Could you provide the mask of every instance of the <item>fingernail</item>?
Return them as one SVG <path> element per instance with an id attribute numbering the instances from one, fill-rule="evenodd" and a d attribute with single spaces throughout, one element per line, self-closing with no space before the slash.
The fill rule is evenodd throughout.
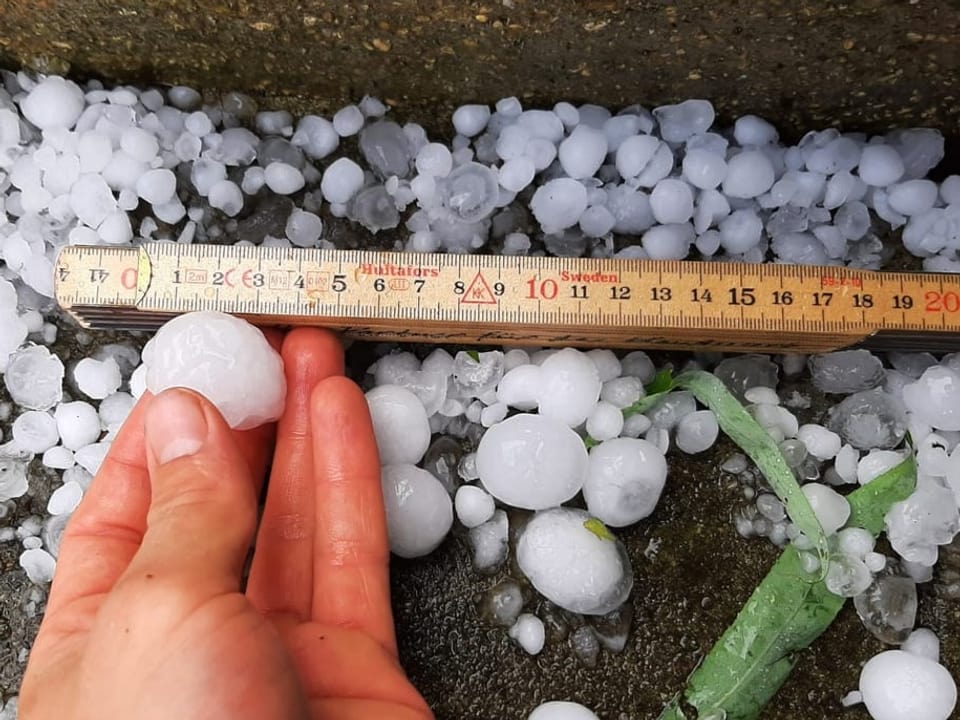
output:
<path id="1" fill-rule="evenodd" d="M 164 464 L 199 451 L 203 445 L 208 433 L 207 423 L 201 405 L 191 393 L 176 388 L 164 392 L 152 399 L 147 410 L 145 420 L 145 434 L 151 451 L 157 463 Z"/>

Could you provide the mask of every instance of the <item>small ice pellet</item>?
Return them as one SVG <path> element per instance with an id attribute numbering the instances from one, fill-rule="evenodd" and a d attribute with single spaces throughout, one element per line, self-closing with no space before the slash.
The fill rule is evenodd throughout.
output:
<path id="1" fill-rule="evenodd" d="M 84 358 L 75 367 L 73 375 L 79 390 L 92 399 L 102 399 L 117 391 L 122 383 L 122 377 L 119 366 L 114 358 L 109 357 L 102 361 L 91 358 Z"/>
<path id="2" fill-rule="evenodd" d="M 453 167 L 452 155 L 447 146 L 441 143 L 429 143 L 421 148 L 416 156 L 415 164 L 418 173 L 438 177 L 446 177 L 451 171 Z"/>
<path id="3" fill-rule="evenodd" d="M 877 654 L 865 664 L 860 675 L 859 688 L 868 711 L 874 720 L 949 720 L 957 703 L 957 686 L 948 670 L 938 663 L 924 657 L 900 650 L 890 650 Z"/>
<path id="4" fill-rule="evenodd" d="M 381 385 L 367 392 L 366 397 L 372 420 L 382 465 L 403 464 L 416 464 L 422 459 L 429 445 L 431 434 L 427 414 L 422 402 L 412 391 L 398 385 Z"/>
<path id="5" fill-rule="evenodd" d="M 689 454 L 695 454 L 707 450 L 715 443 L 719 433 L 719 427 L 717 419 L 713 412 L 709 410 L 703 410 L 690 413 L 681 418 L 676 428 L 675 442 L 679 449 Z"/>
<path id="6" fill-rule="evenodd" d="M 901 650 L 922 657 L 926 658 L 934 662 L 939 662 L 940 656 L 940 641 L 936 634 L 928 628 L 918 628 L 911 633 L 901 646 Z"/>
<path id="7" fill-rule="evenodd" d="M 381 467 L 381 479 L 391 552 L 400 557 L 409 558 L 421 557 L 430 553 L 442 543 L 453 523 L 453 505 L 443 484 L 428 472 L 411 464 L 394 464 Z"/>
<path id="8" fill-rule="evenodd" d="M 583 184 L 571 178 L 558 178 L 547 182 L 535 191 L 530 206 L 545 234 L 553 234 L 572 226 L 577 223 L 587 206 L 587 191 Z"/>
<path id="9" fill-rule="evenodd" d="M 683 177 L 692 185 L 700 189 L 712 189 L 718 187 L 723 181 L 727 172 L 727 164 L 724 157 L 704 149 L 695 149 L 687 152 L 682 163 Z"/>
<path id="10" fill-rule="evenodd" d="M 767 121 L 755 115 L 746 115 L 738 118 L 734 125 L 734 139 L 740 146 L 760 146 L 774 143 L 779 139 L 779 135 L 775 127 Z"/>
<path id="11" fill-rule="evenodd" d="M 585 179 L 593 176 L 603 163 L 608 151 L 608 143 L 606 134 L 602 131 L 585 125 L 578 125 L 569 136 L 560 143 L 558 156 L 561 166 L 568 176 L 575 179 Z"/>
<path id="12" fill-rule="evenodd" d="M 887 561 L 886 556 L 881 553 L 875 552 L 868 552 L 864 558 L 864 562 L 868 569 L 872 573 L 877 573 L 881 571 L 886 567 Z"/>
<path id="13" fill-rule="evenodd" d="M 642 246 L 651 260 L 679 260 L 685 258 L 689 253 L 690 248 L 696 237 L 693 226 L 688 222 L 654 226 L 646 231 L 641 238 Z"/>
<path id="14" fill-rule="evenodd" d="M 587 477 L 582 490 L 590 513 L 606 524 L 615 527 L 623 527 L 634 523 L 650 515 L 658 502 L 666 482 L 667 466 L 663 451 L 644 439 L 616 438 L 600 444 L 590 450 Z"/>
<path id="15" fill-rule="evenodd" d="M 142 355 L 146 371 L 146 386 L 155 395 L 173 386 L 190 389 L 202 395 L 216 407 L 233 429 L 249 429 L 279 419 L 285 405 L 286 385 L 282 360 L 259 329 L 239 317 L 214 311 L 202 311 L 181 315 L 167 322 L 145 346 Z M 252 387 L 258 388 L 256 393 L 249 392 Z"/>
<path id="16" fill-rule="evenodd" d="M 240 188 L 234 182 L 227 180 L 220 180 L 213 184 L 209 190 L 208 196 L 208 200 L 211 206 L 221 211 L 229 217 L 234 217 L 243 209 L 243 194 Z"/>
<path id="17" fill-rule="evenodd" d="M 159 151 L 159 143 L 156 137 L 148 131 L 137 127 L 130 127 L 123 131 L 120 140 L 120 148 L 131 157 L 141 162 L 149 162 L 155 158 Z"/>
<path id="18" fill-rule="evenodd" d="M 355 162 L 348 158 L 342 157 L 333 162 L 324 172 L 321 182 L 321 191 L 324 197 L 328 202 L 345 204 L 363 187 L 364 181 L 363 169 Z"/>
<path id="19" fill-rule="evenodd" d="M 849 444 L 844 444 L 838 452 L 834 459 L 834 469 L 842 480 L 846 483 L 851 484 L 858 481 L 858 469 L 859 453 L 854 447 Z"/>
<path id="20" fill-rule="evenodd" d="M 304 187 L 305 180 L 300 170 L 293 166 L 283 162 L 271 162 L 265 169 L 265 181 L 268 188 L 279 195 L 288 195 L 296 193 Z"/>
<path id="21" fill-rule="evenodd" d="M 498 174 L 500 185 L 505 189 L 514 192 L 519 192 L 528 186 L 533 180 L 536 173 L 536 166 L 533 160 L 525 154 L 505 161 L 499 169 Z"/>
<path id="22" fill-rule="evenodd" d="M 45 550 L 38 548 L 25 550 L 20 556 L 19 561 L 20 567 L 25 570 L 29 580 L 36 584 L 44 584 L 50 582 L 53 578 L 57 561 Z"/>
<path id="23" fill-rule="evenodd" d="M 677 104 L 662 106 L 653 110 L 653 114 L 659 124 L 660 133 L 664 140 L 675 143 L 680 143 L 684 142 L 694 135 L 706 132 L 713 123 L 715 116 L 714 108 L 709 101 L 700 99 L 690 99 Z"/>
<path id="24" fill-rule="evenodd" d="M 355 135 L 360 132 L 364 124 L 365 120 L 364 116 L 360 108 L 355 105 L 349 105 L 342 108 L 333 115 L 332 124 L 334 129 L 340 137 L 347 137 Z"/>
<path id="25" fill-rule="evenodd" d="M 858 175 L 867 185 L 878 187 L 886 187 L 900 180 L 905 171 L 905 166 L 902 158 L 896 148 L 889 145 L 873 144 L 863 148 L 858 169 Z"/>
<path id="26" fill-rule="evenodd" d="M 586 421 L 586 430 L 589 436 L 598 441 L 605 441 L 619 436 L 622 430 L 624 422 L 623 412 L 614 405 L 601 400 Z"/>
<path id="27" fill-rule="evenodd" d="M 496 509 L 493 497 L 481 488 L 471 485 L 463 485 L 456 490 L 454 505 L 458 520 L 467 528 L 476 527 L 486 522 L 492 518 Z"/>
<path id="28" fill-rule="evenodd" d="M 694 209 L 693 194 L 689 184 L 680 179 L 664 179 L 657 183 L 650 195 L 650 206 L 654 216 L 657 221 L 664 224 L 673 223 L 684 223 L 691 219 Z"/>
<path id="29" fill-rule="evenodd" d="M 99 416 L 96 409 L 89 403 L 81 401 L 60 404 L 57 408 L 54 415 L 63 446 L 70 450 L 75 450 L 95 442 L 100 437 L 100 427 Z"/>
<path id="30" fill-rule="evenodd" d="M 801 488 L 809 501 L 826 535 L 832 535 L 845 525 L 850 515 L 851 509 L 847 499 L 828 486 L 818 483 L 808 483 Z"/>
<path id="31" fill-rule="evenodd" d="M 13 439 L 17 446 L 30 453 L 41 454 L 58 443 L 59 437 L 56 420 L 50 413 L 41 411 L 28 410 L 17 417 L 12 426 L 11 432 Z"/>
<path id="32" fill-rule="evenodd" d="M 905 457 L 900 453 L 888 450 L 872 450 L 860 459 L 857 464 L 856 475 L 857 482 L 861 485 L 866 485 L 884 473 L 900 464 Z"/>
<path id="33" fill-rule="evenodd" d="M 932 180 L 914 179 L 892 185 L 888 188 L 887 201 L 893 210 L 907 216 L 917 215 L 928 211 L 935 205 L 938 195 L 938 187 Z"/>
<path id="34" fill-rule="evenodd" d="M 509 409 L 506 404 L 500 402 L 496 402 L 484 408 L 481 413 L 480 420 L 481 425 L 488 428 L 505 419 L 509 411 Z"/>
<path id="35" fill-rule="evenodd" d="M 60 445 L 47 449 L 43 454 L 41 462 L 44 466 L 53 469 L 66 469 L 75 466 L 75 460 L 73 452 L 62 445 Z"/>
<path id="36" fill-rule="evenodd" d="M 613 351 L 605 349 L 588 350 L 586 354 L 596 366 L 601 382 L 604 383 L 620 376 L 622 370 L 620 361 Z"/>
<path id="37" fill-rule="evenodd" d="M 820 461 L 833 459 L 841 451 L 842 441 L 839 435 L 821 425 L 813 424 L 806 424 L 799 427 L 797 437 L 804 445 L 809 453 Z"/>
<path id="38" fill-rule="evenodd" d="M 58 488 L 52 493 L 47 506 L 47 512 L 52 515 L 70 515 L 79 505 L 83 496 L 83 490 L 77 481 L 68 481 Z"/>
<path id="39" fill-rule="evenodd" d="M 535 615 L 528 613 L 522 613 L 508 631 L 508 635 L 529 655 L 538 655 L 542 650 L 545 643 L 545 627 L 543 621 Z"/>
<path id="40" fill-rule="evenodd" d="M 768 157 L 760 151 L 746 150 L 732 157 L 727 163 L 727 172 L 722 185 L 723 192 L 730 197 L 744 199 L 754 198 L 764 193 L 771 188 L 775 180 L 775 171 L 773 165 Z"/>
<path id="41" fill-rule="evenodd" d="M 561 701 L 551 701 L 539 705 L 527 718 L 527 720 L 600 720 L 596 715 L 586 707 L 578 703 Z"/>
<path id="42" fill-rule="evenodd" d="M 295 245 L 299 247 L 315 247 L 323 232 L 323 223 L 321 218 L 314 213 L 294 208 L 287 221 L 285 231 L 287 238 Z"/>
<path id="43" fill-rule="evenodd" d="M 644 387 L 640 379 L 632 376 L 616 377 L 604 383 L 601 390 L 600 400 L 611 404 L 620 409 L 626 408 L 635 403 L 644 395 Z"/>
<path id="44" fill-rule="evenodd" d="M 477 104 L 459 106 L 454 112 L 452 117 L 452 121 L 454 128 L 458 134 L 468 138 L 474 137 L 482 132 L 486 127 L 491 116 L 490 106 Z"/>
<path id="45" fill-rule="evenodd" d="M 954 431 L 960 430 L 960 372 L 945 366 L 933 366 L 924 371 L 919 379 L 903 387 L 903 401 L 907 409 L 921 421 L 939 430 Z"/>

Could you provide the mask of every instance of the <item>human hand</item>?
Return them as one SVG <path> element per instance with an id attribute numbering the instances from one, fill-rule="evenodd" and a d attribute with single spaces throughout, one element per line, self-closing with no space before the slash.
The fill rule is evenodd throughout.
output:
<path id="1" fill-rule="evenodd" d="M 276 447 L 263 519 L 256 531 L 258 495 L 274 433 L 271 427 L 232 432 L 212 405 L 193 393 L 177 389 L 141 400 L 118 435 L 105 462 L 67 528 L 46 614 L 32 651 L 20 695 L 21 720 L 203 719 L 312 720 L 424 720 L 434 717 L 399 665 L 389 598 L 388 547 L 375 440 L 365 399 L 359 388 L 343 376 L 343 351 L 336 337 L 322 330 L 293 330 L 281 344 L 288 386 L 286 411 L 276 427 Z M 258 539 L 246 591 L 240 590 L 243 567 L 255 531 Z"/>

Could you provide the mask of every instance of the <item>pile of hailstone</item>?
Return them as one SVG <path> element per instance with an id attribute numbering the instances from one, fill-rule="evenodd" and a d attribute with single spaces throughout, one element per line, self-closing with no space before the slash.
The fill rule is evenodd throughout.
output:
<path id="1" fill-rule="evenodd" d="M 907 129 L 873 137 L 827 129 L 785 145 L 770 122 L 749 114 L 718 128 L 711 103 L 694 99 L 649 110 L 635 104 L 620 111 L 561 102 L 550 109 L 524 108 L 516 98 L 456 109 L 452 144 L 432 141 L 422 125 L 395 122 L 384 104 L 370 96 L 327 117 L 260 110 L 250 97 L 231 92 L 212 102 L 187 87 L 141 89 L 1 72 L 0 77 L 0 366 L 9 401 L 0 404 L 0 541 L 21 544 L 20 563 L 39 592 L 54 576 L 61 535 L 134 403 L 145 390 L 187 384 L 212 398 L 234 427 L 250 427 L 280 415 L 284 390 L 278 358 L 258 332 L 238 320 L 200 313 L 169 323 L 144 350 L 138 342 L 105 343 L 93 334 L 71 329 L 71 339 L 85 357 L 56 355 L 57 334 L 64 321 L 52 300 L 55 253 L 66 244 L 128 245 L 146 241 L 330 248 L 384 231 L 395 250 L 824 264 L 880 269 L 894 248 L 880 239 L 898 230 L 904 245 L 929 271 L 960 272 L 960 175 L 936 183 L 926 177 L 944 156 L 943 138 L 935 129 Z M 718 438 L 717 419 L 688 393 L 676 391 L 647 413 L 627 413 L 659 369 L 646 354 L 535 348 L 430 353 L 423 357 L 389 346 L 369 370 L 366 388 L 377 435 L 393 552 L 406 558 L 428 555 L 457 527 L 467 536 L 477 570 L 499 577 L 481 611 L 529 653 L 538 653 L 549 638 L 565 638 L 588 665 L 602 648 L 617 652 L 627 643 L 633 576 L 630 559 L 614 534 L 652 516 L 668 478 L 672 453 L 701 454 Z M 909 650 L 916 614 L 916 584 L 929 581 L 941 548 L 960 531 L 960 357 L 856 351 L 809 357 L 695 357 L 691 362 L 720 376 L 780 445 L 833 542 L 830 589 L 852 598 L 869 631 L 904 650 L 866 667 L 860 693 L 875 719 L 919 718 L 910 689 L 890 684 L 903 702 L 878 698 L 876 677 L 925 656 L 929 693 L 946 707 L 953 682 L 928 650 Z M 886 516 L 889 549 L 847 525 L 847 489 L 868 483 L 903 457 L 910 437 L 921 470 L 916 492 Z M 732 455 L 720 469 L 738 478 L 744 499 L 733 520 L 743 536 L 803 542 L 763 478 L 742 455 Z M 782 390 L 779 381 L 803 375 L 836 403 L 824 417 L 809 414 L 810 398 Z M 59 477 L 43 514 L 25 515 L 21 499 L 36 493 L 38 466 Z M 252 407 L 240 391 L 253 383 L 264 389 Z M 43 598 L 38 594 L 24 612 L 37 613 Z"/>

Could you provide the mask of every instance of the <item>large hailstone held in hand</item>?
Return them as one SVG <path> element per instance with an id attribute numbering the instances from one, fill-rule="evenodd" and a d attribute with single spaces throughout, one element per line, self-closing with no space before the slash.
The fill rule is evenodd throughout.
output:
<path id="1" fill-rule="evenodd" d="M 489 493 L 506 504 L 522 509 L 539 510 L 557 506 L 573 498 L 582 488 L 587 472 L 588 457 L 582 439 L 571 429 L 555 419 L 533 414 L 518 414 L 493 426 L 482 436 L 477 451 L 476 465 L 481 483 Z"/>
<path id="2" fill-rule="evenodd" d="M 147 389 L 156 394 L 172 387 L 188 388 L 202 395 L 215 405 L 231 428 L 242 430 L 252 428 L 278 419 L 284 410 L 286 386 L 281 357 L 270 345 L 261 331 L 243 319 L 215 311 L 201 311 L 178 316 L 162 327 L 143 349 Z"/>
<path id="3" fill-rule="evenodd" d="M 604 615 L 617 609 L 625 602 L 633 586 L 633 572 L 625 548 L 601 523 L 582 510 L 567 508 L 555 508 L 537 513 L 525 527 L 517 545 L 517 560 L 521 570 L 541 594 L 559 606 L 572 612 L 590 615 Z"/>

